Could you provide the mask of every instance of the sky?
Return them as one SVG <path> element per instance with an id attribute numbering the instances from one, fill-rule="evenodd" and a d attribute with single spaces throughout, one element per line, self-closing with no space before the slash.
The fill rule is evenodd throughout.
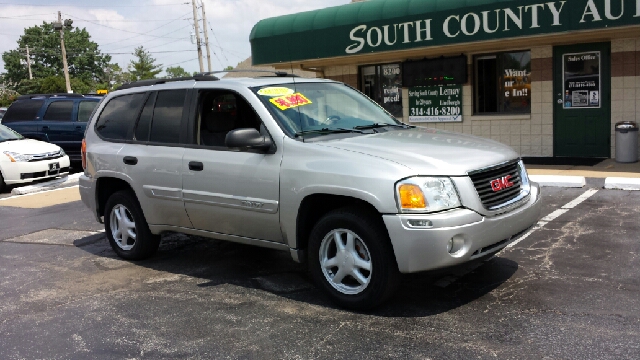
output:
<path id="1" fill-rule="evenodd" d="M 62 11 L 62 19 L 73 19 L 73 27 L 86 28 L 94 42 L 98 43 L 100 51 L 112 55 L 112 63 L 118 63 L 124 70 L 133 58 L 131 54 L 136 47 L 143 45 L 164 69 L 168 66 L 181 66 L 190 73 L 199 70 L 196 47 L 191 38 L 194 28 L 191 0 L 115 0 L 97 1 L 75 0 L 0 0 L 0 54 L 18 47 L 17 43 L 25 28 L 57 20 L 57 11 Z M 260 19 L 345 4 L 351 0 L 196 0 L 197 4 L 204 1 L 211 54 L 212 70 L 220 70 L 229 65 L 234 66 L 251 55 L 249 36 L 252 28 Z M 0 73 L 4 73 L 4 64 L 0 57 Z M 205 56 L 203 63 L 206 72 L 207 64 Z M 200 32 L 204 32 L 200 21 Z M 200 35 L 204 44 L 204 34 Z M 202 53 L 206 56 L 205 46 Z"/>

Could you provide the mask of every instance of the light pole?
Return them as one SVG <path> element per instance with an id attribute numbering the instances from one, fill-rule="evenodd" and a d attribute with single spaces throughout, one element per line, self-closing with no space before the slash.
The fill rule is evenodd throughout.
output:
<path id="1" fill-rule="evenodd" d="M 65 19 L 63 23 L 60 10 L 58 12 L 58 21 L 53 23 L 54 30 L 59 30 L 60 34 L 62 55 L 64 73 L 67 93 L 72 93 L 72 88 L 71 90 L 68 68 L 66 53 L 64 42 L 64 29 L 71 29 L 72 27 L 73 20 L 69 19 Z"/>

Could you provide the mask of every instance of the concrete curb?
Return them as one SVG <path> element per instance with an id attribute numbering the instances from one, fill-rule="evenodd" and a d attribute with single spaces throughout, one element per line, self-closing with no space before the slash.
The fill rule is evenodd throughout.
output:
<path id="1" fill-rule="evenodd" d="M 581 188 L 586 185 L 586 178 L 582 176 L 572 176 L 550 175 L 529 175 L 529 178 L 534 182 L 538 183 L 542 187 L 558 187 Z"/>
<path id="2" fill-rule="evenodd" d="M 11 195 L 22 195 L 40 192 L 57 188 L 63 186 L 77 184 L 79 181 L 79 177 L 84 173 L 78 173 L 69 175 L 62 178 L 49 181 L 32 185 L 15 188 L 11 191 Z"/>
<path id="3" fill-rule="evenodd" d="M 604 188 L 607 189 L 633 190 L 640 190 L 640 178 L 633 178 L 611 177 L 606 177 L 605 182 Z"/>

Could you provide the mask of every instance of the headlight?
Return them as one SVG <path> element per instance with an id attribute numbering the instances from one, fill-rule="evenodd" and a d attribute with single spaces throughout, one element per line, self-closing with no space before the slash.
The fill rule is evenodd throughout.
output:
<path id="1" fill-rule="evenodd" d="M 66 156 L 66 154 L 62 148 L 60 148 L 59 152 L 61 156 Z"/>
<path id="2" fill-rule="evenodd" d="M 414 177 L 400 181 L 396 185 L 396 196 L 400 212 L 407 213 L 413 213 L 434 212 L 459 207 L 461 204 L 457 192 L 453 183 L 450 178 L 444 177 Z"/>
<path id="3" fill-rule="evenodd" d="M 29 155 L 26 155 L 18 153 L 6 151 L 2 152 L 8 157 L 10 158 L 11 162 L 27 162 L 31 160 L 33 156 Z"/>

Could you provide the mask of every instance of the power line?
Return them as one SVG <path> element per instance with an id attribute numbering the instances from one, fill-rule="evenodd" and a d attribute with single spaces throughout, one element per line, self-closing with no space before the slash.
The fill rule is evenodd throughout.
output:
<path id="1" fill-rule="evenodd" d="M 65 5 L 68 6 L 83 8 L 124 8 L 143 7 L 147 8 L 148 7 L 155 7 L 174 6 L 178 6 L 184 3 L 176 3 L 174 4 L 158 4 L 136 5 L 116 5 L 112 4 L 106 5 Z M 0 5 L 23 6 L 51 7 L 55 7 L 58 8 L 62 6 L 61 4 L 56 5 L 34 4 L 24 5 L 26 4 L 12 3 L 0 3 Z"/>
<path id="2" fill-rule="evenodd" d="M 162 37 L 169 34 L 174 33 L 180 30 L 190 26 L 192 25 L 188 24 L 187 25 L 162 35 L 159 35 Z M 131 45 L 125 45 L 127 46 L 118 47 L 118 48 L 111 49 L 108 51 L 114 51 L 128 47 L 133 46 Z M 121 43 L 128 40 L 142 35 L 137 35 L 117 42 L 117 43 Z M 183 38 L 180 38 L 168 43 L 169 44 L 183 40 L 187 40 Z M 150 40 L 150 42 L 160 40 L 158 39 L 152 39 L 154 40 Z M 102 46 L 107 46 L 114 43 L 108 43 L 110 44 L 108 44 Z M 151 32 L 155 30 L 156 29 L 149 31 Z M 152 47 L 156 47 L 158 46 L 154 46 Z"/>
<path id="3" fill-rule="evenodd" d="M 98 22 L 84 19 L 78 17 L 71 14 L 65 13 L 65 15 L 69 16 L 75 19 L 75 20 L 87 22 L 96 25 L 115 30 L 123 32 L 152 37 L 157 38 L 177 39 L 179 38 L 166 37 L 162 37 L 151 35 L 147 33 L 140 33 L 132 31 L 120 29 L 102 24 Z"/>

